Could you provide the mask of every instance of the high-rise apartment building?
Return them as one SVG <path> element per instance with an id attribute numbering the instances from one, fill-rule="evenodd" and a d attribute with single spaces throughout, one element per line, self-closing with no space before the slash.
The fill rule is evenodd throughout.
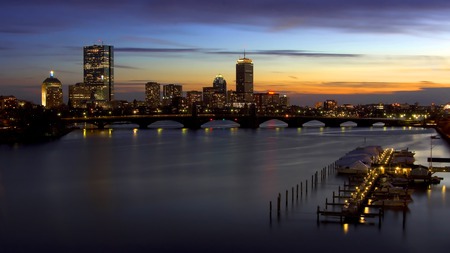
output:
<path id="1" fill-rule="evenodd" d="M 236 93 L 238 97 L 239 102 L 246 103 L 253 103 L 253 63 L 251 59 L 245 57 L 245 53 L 243 58 L 239 59 L 236 64 Z"/>
<path id="2" fill-rule="evenodd" d="M 50 77 L 46 78 L 43 82 L 41 88 L 42 101 L 42 105 L 47 108 L 52 108 L 61 106 L 63 103 L 63 99 L 62 84 L 58 79 L 54 77 L 54 73 L 52 70 L 50 73 Z"/>
<path id="3" fill-rule="evenodd" d="M 160 84 L 156 82 L 147 82 L 145 85 L 145 97 L 146 105 L 151 108 L 157 108 L 159 107 L 161 103 L 160 94 Z"/>
<path id="4" fill-rule="evenodd" d="M 175 98 L 180 97 L 182 97 L 182 85 L 170 84 L 166 84 L 168 85 L 163 85 L 163 96 L 162 103 L 163 101 L 163 106 L 171 106 Z"/>
<path id="5" fill-rule="evenodd" d="M 103 45 L 93 45 L 91 46 L 85 46 L 84 49 L 83 59 L 84 69 L 84 84 L 90 87 L 91 91 L 93 94 L 94 101 L 110 101 L 114 100 L 114 57 L 113 46 Z"/>

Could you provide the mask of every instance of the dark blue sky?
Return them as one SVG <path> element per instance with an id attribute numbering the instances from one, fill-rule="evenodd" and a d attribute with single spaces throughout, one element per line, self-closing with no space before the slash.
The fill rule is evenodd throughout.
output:
<path id="1" fill-rule="evenodd" d="M 0 95 L 12 95 L 39 103 L 40 84 L 47 77 L 50 70 L 55 70 L 56 76 L 63 82 L 65 95 L 67 100 L 67 85 L 82 81 L 82 46 L 102 43 L 115 46 L 115 78 L 117 99 L 143 99 L 143 84 L 148 81 L 183 84 L 183 90 L 197 90 L 211 85 L 215 75 L 221 73 L 227 81 L 230 89 L 235 89 L 235 62 L 246 50 L 247 56 L 253 59 L 255 68 L 255 91 L 262 92 L 270 90 L 289 95 L 294 104 L 307 105 L 324 99 L 336 99 L 339 103 L 418 102 L 423 104 L 448 102 L 446 88 L 450 86 L 449 70 L 450 2 L 441 0 L 420 1 L 416 0 L 389 1 L 349 0 L 332 1 L 286 0 L 170 1 L 118 0 L 98 1 L 17 0 L 1 3 L 0 16 Z"/>

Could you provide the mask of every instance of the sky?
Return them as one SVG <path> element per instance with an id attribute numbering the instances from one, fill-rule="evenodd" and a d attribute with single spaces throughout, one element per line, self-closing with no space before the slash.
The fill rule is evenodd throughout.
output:
<path id="1" fill-rule="evenodd" d="M 397 103 L 444 104 L 450 101 L 450 0 L 338 0 L 183 0 L 107 0 L 15 0 L 2 3 L 0 10 L 0 95 L 12 95 L 40 104 L 40 86 L 51 70 L 62 83 L 65 102 L 67 102 L 68 85 L 83 81 L 83 46 L 98 44 L 113 45 L 115 50 L 115 99 L 132 100 L 144 100 L 144 83 L 154 81 L 164 84 L 183 84 L 183 91 L 198 90 L 211 85 L 217 74 L 223 74 L 230 90 L 235 90 L 235 63 L 241 57 L 252 58 L 254 65 L 254 92 L 274 91 L 290 97 L 291 104 L 304 106 L 332 98 L 341 104 Z"/>

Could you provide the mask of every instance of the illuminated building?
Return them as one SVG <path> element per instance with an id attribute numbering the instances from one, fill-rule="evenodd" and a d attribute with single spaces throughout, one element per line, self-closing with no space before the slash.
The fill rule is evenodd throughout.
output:
<path id="1" fill-rule="evenodd" d="M 324 109 L 328 110 L 332 110 L 336 108 L 337 106 L 337 102 L 334 100 L 326 100 L 324 103 Z"/>
<path id="2" fill-rule="evenodd" d="M 93 93 L 95 101 L 110 101 L 114 100 L 114 65 L 113 46 L 101 45 L 94 45 L 90 46 L 85 46 L 84 49 L 83 59 L 84 69 L 84 84 L 90 87 Z"/>
<path id="3" fill-rule="evenodd" d="M 186 96 L 188 105 L 190 106 L 194 104 L 200 104 L 202 101 L 202 92 L 198 91 L 188 91 L 187 93 L 186 91 Z"/>
<path id="4" fill-rule="evenodd" d="M 55 79 L 54 74 L 52 70 L 50 73 L 50 77 L 46 78 L 43 82 L 41 88 L 42 101 L 42 105 L 47 108 L 53 108 L 61 106 L 63 102 L 62 84 L 56 77 Z"/>
<path id="5" fill-rule="evenodd" d="M 289 97 L 286 95 L 284 95 L 280 97 L 280 102 L 279 102 L 282 107 L 288 107 L 290 104 Z"/>
<path id="6" fill-rule="evenodd" d="M 267 111 L 277 107 L 280 105 L 280 95 L 277 93 L 270 91 L 271 92 L 263 93 L 255 93 L 254 96 L 254 101 L 258 110 L 262 112 L 267 112 Z"/>
<path id="7" fill-rule="evenodd" d="M 182 97 L 182 85 L 170 84 L 166 84 L 168 85 L 163 85 L 163 96 L 162 103 L 163 101 L 163 106 L 171 106 L 173 103 L 174 99 L 178 97 Z"/>
<path id="8" fill-rule="evenodd" d="M 203 105 L 206 107 L 211 108 L 215 107 L 213 106 L 213 102 L 214 98 L 213 97 L 216 90 L 214 87 L 203 87 Z"/>
<path id="9" fill-rule="evenodd" d="M 17 98 L 14 96 L 0 96 L 0 109 L 15 109 L 17 108 L 19 103 L 18 102 Z"/>
<path id="10" fill-rule="evenodd" d="M 245 52 L 244 57 L 239 59 L 236 64 L 236 93 L 238 97 L 239 102 L 248 103 L 253 103 L 253 63 L 251 59 L 245 57 Z"/>
<path id="11" fill-rule="evenodd" d="M 92 93 L 91 87 L 86 85 L 83 83 L 78 83 L 74 85 L 69 85 L 69 106 L 73 108 L 87 108 L 87 105 L 92 99 L 93 94 Z"/>
<path id="12" fill-rule="evenodd" d="M 226 81 L 221 74 L 218 74 L 215 78 L 213 82 L 213 86 L 215 89 L 217 94 L 218 93 L 223 94 L 223 95 L 226 99 L 227 93 L 227 85 Z"/>
<path id="13" fill-rule="evenodd" d="M 146 105 L 151 108 L 158 108 L 160 105 L 160 84 L 156 82 L 147 82 L 145 85 L 145 97 Z"/>

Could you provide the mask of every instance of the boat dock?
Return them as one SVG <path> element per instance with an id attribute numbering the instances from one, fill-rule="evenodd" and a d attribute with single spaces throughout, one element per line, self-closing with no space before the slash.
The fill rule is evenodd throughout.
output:
<path id="1" fill-rule="evenodd" d="M 332 201 L 325 200 L 325 208 L 321 209 L 319 205 L 317 208 L 317 222 L 320 222 L 320 216 L 327 218 L 321 222 L 330 222 L 328 218 L 337 219 L 341 223 L 347 222 L 360 223 L 365 222 L 365 218 L 371 218 L 378 217 L 380 226 L 382 219 L 385 207 L 394 206 L 400 207 L 406 209 L 410 192 L 406 189 L 396 187 L 386 188 L 385 167 L 391 163 L 395 151 L 391 148 L 384 150 L 377 158 L 366 174 L 359 173 L 349 176 L 349 183 L 344 183 L 344 187 L 339 186 L 337 194 L 333 191 Z M 331 208 L 328 210 L 329 205 Z M 402 196 L 401 200 L 399 196 Z"/>

